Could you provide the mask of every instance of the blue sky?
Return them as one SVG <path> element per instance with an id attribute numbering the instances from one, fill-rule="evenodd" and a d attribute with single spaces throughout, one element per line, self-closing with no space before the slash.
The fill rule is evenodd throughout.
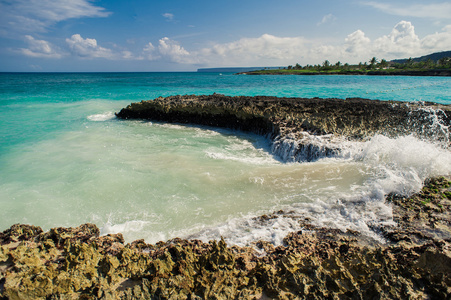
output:
<path id="1" fill-rule="evenodd" d="M 416 0 L 405 1 L 329 0 L 308 1 L 300 0 L 232 0 L 224 1 L 182 0 L 0 0 L 0 71 L 194 71 L 198 68 L 213 67 L 277 66 L 317 64 L 327 59 L 332 62 L 355 63 L 368 61 L 372 56 L 388 59 L 414 57 L 436 52 L 451 50 L 451 2 L 447 0 L 434 1 Z"/>

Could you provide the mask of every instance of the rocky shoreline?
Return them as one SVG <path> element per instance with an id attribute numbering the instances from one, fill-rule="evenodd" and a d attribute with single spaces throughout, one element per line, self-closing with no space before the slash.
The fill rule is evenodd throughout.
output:
<path id="1" fill-rule="evenodd" d="M 240 130 L 268 136 L 271 142 L 272 152 L 283 160 L 293 162 L 312 161 L 322 157 L 338 155 L 341 150 L 339 145 L 344 139 L 363 140 L 379 133 L 389 136 L 395 136 L 413 133 L 424 137 L 450 143 L 449 131 L 443 131 L 440 124 L 434 123 L 438 120 L 444 124 L 451 124 L 451 106 L 432 103 L 410 103 L 394 101 L 382 101 L 357 98 L 340 99 L 300 98 L 281 98 L 265 96 L 246 97 L 242 96 L 232 97 L 219 94 L 197 96 L 193 95 L 176 96 L 132 103 L 115 115 L 121 119 L 144 119 L 174 123 L 206 125 Z"/>
<path id="2" fill-rule="evenodd" d="M 283 245 L 276 247 L 266 242 L 256 242 L 253 248 L 228 247 L 223 240 L 206 243 L 196 240 L 186 240 L 176 239 L 151 245 L 139 240 L 126 245 L 121 234 L 99 236 L 99 230 L 94 224 L 84 224 L 76 228 L 56 228 L 44 233 L 40 227 L 25 225 L 15 225 L 0 234 L 0 299 L 292 299 L 296 298 L 317 299 L 447 299 L 451 293 L 451 178 L 442 177 L 429 180 L 420 193 L 407 198 L 391 195 L 388 200 L 393 203 L 395 220 L 399 226 L 379 228 L 387 240 L 386 244 L 369 245 L 363 236 L 357 232 L 315 227 L 309 224 L 307 220 L 302 221 L 303 231 L 288 233 Z M 262 222 L 284 212 L 278 212 L 273 215 L 261 216 Z"/>
<path id="3" fill-rule="evenodd" d="M 430 178 L 420 193 L 408 197 L 389 195 L 386 201 L 392 204 L 395 226 L 381 225 L 374 229 L 385 239 L 385 243 L 377 242 L 358 232 L 316 227 L 301 216 L 291 216 L 301 225 L 302 230 L 288 234 L 281 245 L 276 247 L 268 242 L 259 241 L 248 247 L 229 247 L 224 240 L 205 242 L 194 240 L 175 239 L 153 245 L 140 240 L 126 244 L 121 234 L 101 236 L 95 224 L 84 224 L 74 228 L 54 228 L 46 232 L 37 226 L 17 224 L 0 233 L 0 299 L 293 299 L 297 298 L 306 299 L 447 299 L 451 293 L 451 177 Z M 121 119 L 141 119 L 224 127 L 267 135 L 272 143 L 272 151 L 287 161 L 307 161 L 341 152 L 334 139 L 347 139 L 362 140 L 379 133 L 394 136 L 412 132 L 443 142 L 444 148 L 449 145 L 449 132 L 442 132 L 433 124 L 438 119 L 449 126 L 451 118 L 451 107 L 429 103 L 408 104 L 394 101 L 388 102 L 363 99 L 306 99 L 263 97 L 230 97 L 215 94 L 208 96 L 175 96 L 133 103 L 116 114 Z M 290 212 L 281 211 L 259 217 L 258 221 L 264 223 L 279 216 L 290 217 Z"/>

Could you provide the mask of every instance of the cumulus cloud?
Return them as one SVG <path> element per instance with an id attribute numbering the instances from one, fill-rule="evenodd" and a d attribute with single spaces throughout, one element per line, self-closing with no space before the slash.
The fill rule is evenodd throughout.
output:
<path id="1" fill-rule="evenodd" d="M 411 4 L 405 5 L 393 3 L 384 3 L 369 1 L 371 2 L 363 2 L 364 5 L 370 6 L 377 9 L 389 14 L 407 17 L 418 17 L 422 18 L 443 19 L 451 19 L 451 3 L 447 2 L 437 3 Z"/>
<path id="2" fill-rule="evenodd" d="M 440 33 L 437 32 L 433 34 L 426 36 L 421 42 L 423 48 L 429 52 L 448 50 L 451 49 L 451 25 L 449 25 L 444 27 Z"/>
<path id="3" fill-rule="evenodd" d="M 358 30 L 348 36 L 345 40 L 345 53 L 354 54 L 354 57 L 358 57 L 362 58 L 375 56 L 380 58 L 391 59 L 410 57 L 420 56 L 434 52 L 438 52 L 451 49 L 451 25 L 445 26 L 442 31 L 431 34 L 421 38 L 416 34 L 415 29 L 412 23 L 407 21 L 402 21 L 395 25 L 389 34 L 377 38 L 372 41 L 364 35 L 362 31 Z"/>
<path id="4" fill-rule="evenodd" d="M 60 58 L 64 55 L 50 43 L 44 40 L 38 40 L 29 35 L 26 35 L 25 38 L 28 44 L 28 48 L 22 48 L 18 51 L 27 56 L 33 57 L 48 58 Z"/>
<path id="5" fill-rule="evenodd" d="M 75 34 L 69 39 L 67 37 L 66 42 L 74 55 L 84 58 L 102 58 L 113 59 L 116 55 L 109 49 L 102 47 L 98 45 L 96 39 L 87 38 L 83 39 L 80 34 Z"/>
<path id="6" fill-rule="evenodd" d="M 344 49 L 346 53 L 348 53 L 354 56 L 358 56 L 366 52 L 371 41 L 368 37 L 366 37 L 364 32 L 360 30 L 358 30 L 348 35 L 345 39 Z"/>
<path id="7" fill-rule="evenodd" d="M 213 45 L 213 47 L 200 50 L 198 54 L 200 59 L 204 63 L 217 63 L 226 65 L 233 61 L 233 65 L 252 65 L 264 63 L 269 64 L 278 63 L 282 61 L 287 61 L 295 57 L 299 58 L 307 51 L 308 47 L 306 40 L 300 37 L 279 37 L 268 34 L 264 34 L 257 38 L 245 38 L 229 43 Z"/>
<path id="8" fill-rule="evenodd" d="M 152 60 L 162 59 L 166 61 L 171 62 L 186 64 L 194 64 L 198 62 L 196 56 L 197 55 L 193 55 L 189 52 L 177 42 L 167 37 L 163 37 L 165 38 L 160 39 L 157 48 L 150 42 L 144 47 L 143 51 L 144 55 L 147 59 Z"/>
<path id="9" fill-rule="evenodd" d="M 381 53 L 387 53 L 389 56 L 394 57 L 401 55 L 405 55 L 409 56 L 421 52 L 421 43 L 419 38 L 416 34 L 413 25 L 409 22 L 405 21 L 401 21 L 394 27 L 389 35 L 382 36 L 374 41 L 375 50 Z"/>
<path id="10" fill-rule="evenodd" d="M 384 58 L 388 60 L 398 58 L 419 56 L 433 52 L 451 49 L 451 25 L 446 27 L 440 32 L 426 36 L 422 39 L 415 33 L 415 29 L 411 22 L 401 20 L 388 34 L 372 40 L 361 30 L 357 30 L 346 37 L 342 43 L 334 44 L 305 39 L 301 37 L 282 37 L 266 34 L 256 38 L 244 38 L 227 43 L 216 44 L 205 48 L 188 51 L 177 42 L 166 37 L 160 40 L 156 47 L 151 42 L 144 47 L 145 58 L 152 60 L 162 59 L 173 62 L 187 64 L 195 64 L 207 66 L 282 66 L 296 63 L 307 64 L 313 64 L 320 63 L 325 60 L 355 63 L 368 60 L 372 57 Z"/>
<path id="11" fill-rule="evenodd" d="M 106 17 L 111 14 L 105 11 L 105 9 L 91 4 L 89 0 L 13 0 L 0 1 L 0 32 L 2 35 L 13 34 L 20 32 L 45 32 L 51 26 L 61 21 L 69 19 L 87 17 Z"/>
<path id="12" fill-rule="evenodd" d="M 407 21 L 401 21 L 392 28 L 387 34 L 374 39 L 368 38 L 362 30 L 357 30 L 349 34 L 340 42 L 329 42 L 322 40 L 309 40 L 302 37 L 282 37 L 266 34 L 253 38 L 244 38 L 226 43 L 220 43 L 197 49 L 187 49 L 176 40 L 166 37 L 162 38 L 155 43 L 148 42 L 143 48 L 141 52 L 135 53 L 124 48 L 117 51 L 100 46 L 95 38 L 84 38 L 79 34 L 75 34 L 66 39 L 66 48 L 70 50 L 65 52 L 45 40 L 36 39 L 29 34 L 25 38 L 28 46 L 18 50 L 24 55 L 32 57 L 51 58 L 60 58 L 71 54 L 78 57 L 90 59 L 99 58 L 115 60 L 146 60 L 203 66 L 284 66 L 299 63 L 303 65 L 321 63 L 326 59 L 332 62 L 338 61 L 352 63 L 367 61 L 374 56 L 380 59 L 384 58 L 388 60 L 397 58 L 412 57 L 451 49 L 451 25 L 446 26 L 439 32 L 420 38 L 416 33 L 413 24 Z"/>

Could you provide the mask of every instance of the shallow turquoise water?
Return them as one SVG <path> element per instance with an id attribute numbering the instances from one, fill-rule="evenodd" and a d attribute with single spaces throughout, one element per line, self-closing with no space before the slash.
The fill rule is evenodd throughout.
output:
<path id="1" fill-rule="evenodd" d="M 154 242 L 180 236 L 192 236 L 207 239 L 225 236 L 231 243 L 244 244 L 261 237 L 277 242 L 288 231 L 297 227 L 291 220 L 282 218 L 265 227 L 254 223 L 251 217 L 281 209 L 292 210 L 310 217 L 319 224 L 367 230 L 370 222 L 390 222 L 391 209 L 383 204 L 383 194 L 393 191 L 413 192 L 421 187 L 421 180 L 428 176 L 448 173 L 451 169 L 450 151 L 431 142 L 409 137 L 390 139 L 379 136 L 365 143 L 349 145 L 347 154 L 342 157 L 301 164 L 286 164 L 270 153 L 269 142 L 263 137 L 213 128 L 159 124 L 149 122 L 116 120 L 113 114 L 131 102 L 178 94 L 268 95 L 290 97 L 360 97 L 385 100 L 451 102 L 451 79 L 434 77 L 303 76 L 238 76 L 231 74 L 203 73 L 102 73 L 4 74 L 0 75 L 0 210 L 0 231 L 16 223 L 30 223 L 47 229 L 58 226 L 75 226 L 87 222 L 95 222 L 104 233 L 123 232 L 128 241 L 139 238 Z"/>

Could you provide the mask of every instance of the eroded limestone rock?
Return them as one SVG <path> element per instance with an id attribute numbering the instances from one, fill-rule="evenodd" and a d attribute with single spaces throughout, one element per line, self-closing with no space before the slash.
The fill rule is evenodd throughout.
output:
<path id="1" fill-rule="evenodd" d="M 273 153 L 288 161 L 312 161 L 320 157 L 337 155 L 340 151 L 340 143 L 345 139 L 365 139 L 379 133 L 390 136 L 408 134 L 412 133 L 449 144 L 451 138 L 448 131 L 440 130 L 440 126 L 449 126 L 451 119 L 451 106 L 428 103 L 416 104 L 392 101 L 381 101 L 357 98 L 341 99 L 327 99 L 281 98 L 265 96 L 246 97 L 242 96 L 232 97 L 218 94 L 198 96 L 194 95 L 176 96 L 132 103 L 115 115 L 122 119 L 144 119 L 176 123 L 186 123 L 237 129 L 269 136 L 272 143 Z"/>
<path id="2" fill-rule="evenodd" d="M 288 234 L 282 246 L 276 247 L 266 242 L 258 242 L 249 248 L 228 247 L 223 240 L 206 243 L 196 240 L 175 239 L 153 245 L 147 244 L 141 240 L 126 245 L 120 234 L 99 237 L 99 230 L 92 224 L 85 224 L 75 228 L 55 228 L 45 233 L 38 227 L 26 225 L 15 225 L 0 234 L 0 297 L 6 299 L 259 299 L 263 297 L 274 299 L 437 299 L 447 299 L 451 292 L 451 250 L 449 238 L 441 239 L 436 230 L 434 235 L 429 230 L 446 227 L 449 232 L 450 225 L 448 221 L 451 183 L 448 178 L 437 178 L 429 181 L 421 193 L 408 198 L 391 197 L 398 226 L 381 229 L 389 243 L 368 245 L 358 232 L 342 232 L 336 229 L 318 228 L 303 220 L 303 230 Z M 274 216 L 266 215 L 261 217 L 263 221 Z"/>

